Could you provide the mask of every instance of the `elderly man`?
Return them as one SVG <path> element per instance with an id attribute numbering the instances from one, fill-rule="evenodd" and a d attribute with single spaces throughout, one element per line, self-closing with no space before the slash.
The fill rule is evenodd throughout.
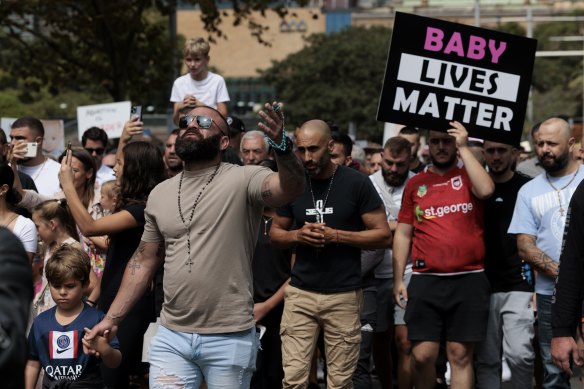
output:
<path id="1" fill-rule="evenodd" d="M 244 133 L 244 134 L 241 140 L 241 145 L 240 147 L 242 159 L 244 165 L 258 165 L 262 161 L 269 158 L 269 146 L 268 142 L 265 138 L 263 132 L 259 131 L 251 131 Z"/>

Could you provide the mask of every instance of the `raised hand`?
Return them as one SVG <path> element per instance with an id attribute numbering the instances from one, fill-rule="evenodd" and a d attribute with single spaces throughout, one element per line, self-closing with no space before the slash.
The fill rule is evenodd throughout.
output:
<path id="1" fill-rule="evenodd" d="M 275 101 L 271 104 L 265 102 L 264 109 L 260 110 L 259 114 L 263 121 L 258 123 L 258 127 L 273 141 L 278 144 L 282 141 L 284 125 L 283 107 L 283 103 Z"/>

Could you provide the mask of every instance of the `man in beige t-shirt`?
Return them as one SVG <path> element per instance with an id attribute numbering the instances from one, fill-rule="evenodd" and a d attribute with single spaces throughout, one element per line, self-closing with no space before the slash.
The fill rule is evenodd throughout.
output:
<path id="1" fill-rule="evenodd" d="M 209 107 L 196 107 L 179 122 L 181 130 L 175 144 L 176 153 L 185 163 L 184 172 L 156 186 L 150 195 L 145 213 L 146 223 L 141 243 L 126 269 L 120 290 L 105 318 L 86 335 L 90 339 L 106 331 L 115 334 L 118 324 L 146 289 L 158 267 L 164 263 L 164 302 L 161 314 L 161 324 L 150 346 L 150 387 L 170 385 L 198 389 L 204 378 L 209 387 L 248 388 L 255 361 L 258 344 L 253 318 L 251 261 L 264 206 L 278 207 L 292 200 L 304 191 L 304 171 L 298 158 L 292 154 L 291 140 L 284 138 L 281 104 L 266 104 L 260 115 L 264 121 L 258 125 L 276 146 L 277 174 L 258 166 L 243 167 L 221 163 L 221 153 L 229 146 L 228 123 L 219 112 Z"/>

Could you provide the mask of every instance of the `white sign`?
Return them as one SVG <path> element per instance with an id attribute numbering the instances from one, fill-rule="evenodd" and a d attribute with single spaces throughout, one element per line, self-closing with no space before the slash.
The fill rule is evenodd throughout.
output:
<path id="1" fill-rule="evenodd" d="M 130 101 L 77 107 L 78 131 L 78 138 L 81 139 L 83 133 L 90 127 L 97 127 L 103 129 L 107 134 L 109 138 L 119 138 L 122 133 L 124 125 L 130 118 L 131 105 Z"/>

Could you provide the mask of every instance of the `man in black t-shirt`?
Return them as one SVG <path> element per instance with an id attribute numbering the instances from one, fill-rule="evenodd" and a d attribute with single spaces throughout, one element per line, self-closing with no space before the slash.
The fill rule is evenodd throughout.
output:
<path id="1" fill-rule="evenodd" d="M 292 270 L 290 286 L 286 287 L 284 312 L 280 330 L 282 342 L 284 377 L 283 388 L 304 388 L 308 379 L 312 356 L 320 330 L 324 330 L 324 336 L 327 365 L 327 389 L 351 387 L 352 376 L 358 361 L 360 337 L 360 310 L 362 305 L 360 252 L 362 248 L 372 249 L 389 247 L 391 243 L 391 234 L 381 199 L 368 178 L 350 168 L 335 165 L 329 156 L 333 148 L 330 129 L 324 121 L 312 120 L 302 125 L 296 134 L 298 153 L 308 174 L 306 189 L 301 197 L 284 207 L 278 209 L 273 221 L 271 233 L 272 243 L 284 248 L 296 246 L 296 260 Z"/>
<path id="2" fill-rule="evenodd" d="M 532 342 L 534 336 L 532 300 L 534 288 L 533 275 L 530 265 L 519 259 L 515 238 L 506 233 L 512 218 L 518 191 L 530 178 L 513 171 L 518 151 L 512 146 L 485 140 L 483 148 L 485 161 L 489 168 L 489 173 L 495 184 L 495 190 L 492 196 L 485 201 L 484 225 L 485 259 L 485 271 L 491 286 L 490 306 L 486 337 L 484 341 L 477 345 L 476 354 L 476 388 L 495 389 L 501 387 L 501 359 L 503 354 L 511 371 L 511 380 L 513 388 L 532 388 L 534 353 Z"/>

